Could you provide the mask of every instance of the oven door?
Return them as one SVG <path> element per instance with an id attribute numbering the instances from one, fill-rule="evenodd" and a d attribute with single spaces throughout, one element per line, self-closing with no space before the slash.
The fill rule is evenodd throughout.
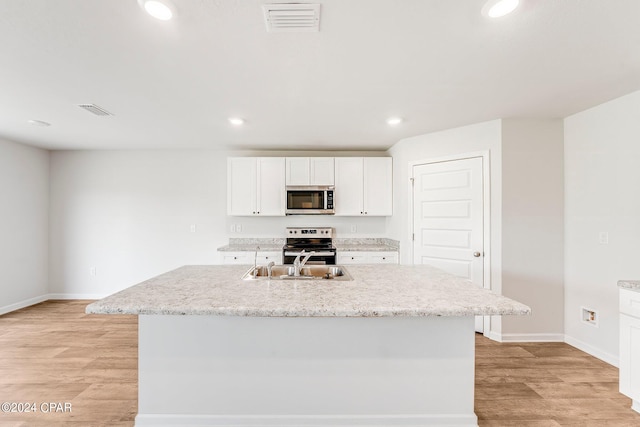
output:
<path id="1" fill-rule="evenodd" d="M 333 201 L 333 189 L 329 187 L 295 186 L 287 186 L 287 204 L 285 212 L 287 215 L 304 214 L 334 214 Z"/>
<path id="2" fill-rule="evenodd" d="M 334 251 L 326 250 L 317 250 L 315 254 L 310 257 L 306 264 L 311 265 L 336 265 L 336 254 Z M 284 249 L 283 254 L 283 264 L 293 264 L 295 259 L 301 252 L 301 250 Z M 306 249 L 306 253 L 301 256 L 301 260 L 307 254 L 311 251 Z"/>

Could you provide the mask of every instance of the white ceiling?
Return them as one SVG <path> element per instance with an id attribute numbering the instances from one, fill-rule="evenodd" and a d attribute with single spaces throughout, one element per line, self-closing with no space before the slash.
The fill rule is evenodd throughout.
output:
<path id="1" fill-rule="evenodd" d="M 266 33 L 260 0 L 173 0 L 178 15 L 169 22 L 158 21 L 145 14 L 135 0 L 1 0 L 0 5 L 0 137 L 52 149 L 191 148 L 232 148 L 317 150 L 386 149 L 402 138 L 497 118 L 560 118 L 640 89 L 640 0 L 521 0 L 521 7 L 512 15 L 492 21 L 479 14 L 485 0 L 317 0 L 321 5 L 320 33 Z M 96 117 L 75 105 L 92 102 L 115 114 L 111 117 Z M 406 121 L 394 129 L 385 124 L 390 115 L 401 115 Z M 242 128 L 231 127 L 226 118 L 237 115 L 248 121 Z M 26 123 L 30 118 L 52 123 L 51 127 L 37 127 Z"/>

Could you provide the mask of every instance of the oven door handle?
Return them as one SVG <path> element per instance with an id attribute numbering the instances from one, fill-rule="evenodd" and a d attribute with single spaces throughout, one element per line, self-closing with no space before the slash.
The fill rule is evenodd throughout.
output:
<path id="1" fill-rule="evenodd" d="M 297 252 L 285 251 L 283 256 L 291 256 L 306 255 L 310 253 L 311 252 L 304 252 L 304 254 L 301 252 Z M 316 251 L 315 253 L 311 255 L 311 257 L 318 256 L 332 256 L 336 255 L 332 252 L 318 252 Z"/>

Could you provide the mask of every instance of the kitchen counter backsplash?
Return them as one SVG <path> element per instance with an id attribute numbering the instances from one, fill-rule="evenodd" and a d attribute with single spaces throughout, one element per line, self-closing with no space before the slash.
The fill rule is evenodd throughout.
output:
<path id="1" fill-rule="evenodd" d="M 386 238 L 335 238 L 333 242 L 338 251 L 398 251 L 399 247 L 399 241 Z M 229 238 L 229 244 L 218 248 L 218 251 L 227 251 L 231 252 L 240 251 L 255 251 L 259 245 L 260 251 L 280 251 L 285 243 L 285 239 L 281 238 Z"/>
<path id="2" fill-rule="evenodd" d="M 618 282 L 618 287 L 631 290 L 634 291 L 640 292 L 640 280 L 621 280 L 619 281 Z"/>

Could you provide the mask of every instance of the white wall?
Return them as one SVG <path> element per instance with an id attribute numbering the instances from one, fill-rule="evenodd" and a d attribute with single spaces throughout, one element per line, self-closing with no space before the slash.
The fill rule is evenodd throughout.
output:
<path id="1" fill-rule="evenodd" d="M 532 309 L 532 316 L 514 316 L 503 319 L 502 339 L 506 341 L 560 341 L 564 340 L 563 291 L 564 267 L 564 246 L 563 209 L 564 199 L 563 120 L 532 120 L 504 119 L 502 123 L 502 291 L 504 295 L 529 305 Z"/>
<path id="2" fill-rule="evenodd" d="M 0 281 L 0 314 L 26 306 L 43 300 L 48 290 L 48 193 L 49 155 L 48 151 L 19 144 L 0 139 L 0 270 L 2 274 Z"/>
<path id="3" fill-rule="evenodd" d="M 409 184 L 409 162 L 484 151 L 490 152 L 491 214 L 489 250 L 485 249 L 490 258 L 491 290 L 532 306 L 533 315 L 524 317 L 492 317 L 488 335 L 500 340 L 562 340 L 563 336 L 563 129 L 561 120 L 526 120 L 506 119 L 492 121 L 410 138 L 401 141 L 389 150 L 394 159 L 394 216 L 388 219 L 388 236 L 401 241 L 401 263 L 411 264 L 410 249 L 412 243 L 410 239 Z"/>
<path id="4" fill-rule="evenodd" d="M 615 364 L 618 358 L 618 298 L 617 281 L 621 279 L 640 279 L 640 92 L 636 92 L 566 118 L 565 121 L 565 331 L 569 342 Z M 600 324 L 597 328 L 581 322 L 580 313 L 583 306 L 598 311 Z M 599 232 L 609 232 L 609 244 L 599 244 Z"/>
<path id="5" fill-rule="evenodd" d="M 335 227 L 339 236 L 385 236 L 386 218 L 302 217 L 280 217 L 270 218 L 226 217 L 227 157 L 234 155 L 301 155 L 297 153 L 270 152 L 266 153 L 174 150 L 170 151 L 58 151 L 51 154 L 51 240 L 50 247 L 51 293 L 67 296 L 98 297 L 117 291 L 151 277 L 185 264 L 214 264 L 220 259 L 217 248 L 228 243 L 229 237 L 284 237 L 285 226 L 326 225 Z M 242 224 L 242 232 L 230 234 L 230 224 Z M 196 233 L 190 233 L 190 224 L 196 224 Z M 385 153 L 356 153 L 365 156 Z M 351 233 L 351 225 L 358 227 L 356 233 Z M 90 273 L 95 266 L 96 276 Z"/>
<path id="6" fill-rule="evenodd" d="M 389 149 L 389 153 L 393 156 L 394 200 L 394 215 L 388 219 L 387 231 L 390 237 L 399 240 L 401 244 L 401 264 L 412 264 L 409 248 L 412 243 L 409 237 L 410 230 L 409 193 L 409 162 L 435 159 L 443 157 L 473 152 L 490 151 L 492 196 L 491 203 L 492 210 L 496 212 L 492 219 L 492 230 L 497 234 L 492 234 L 492 240 L 500 240 L 501 182 L 501 120 L 486 122 L 413 137 L 402 140 Z"/>
<path id="7" fill-rule="evenodd" d="M 409 162 L 436 159 L 442 157 L 484 151 L 490 152 L 491 187 L 491 227 L 490 258 L 491 262 L 492 290 L 501 293 L 501 231 L 502 227 L 501 216 L 501 151 L 502 125 L 500 120 L 486 122 L 405 139 L 394 145 L 388 152 L 393 156 L 394 180 L 394 215 L 388 219 L 387 230 L 388 237 L 400 240 L 400 256 L 402 264 L 412 264 L 409 247 L 413 244 L 409 236 L 410 231 L 409 192 Z M 491 332 L 499 335 L 501 331 L 501 320 L 498 316 L 491 321 Z"/>

